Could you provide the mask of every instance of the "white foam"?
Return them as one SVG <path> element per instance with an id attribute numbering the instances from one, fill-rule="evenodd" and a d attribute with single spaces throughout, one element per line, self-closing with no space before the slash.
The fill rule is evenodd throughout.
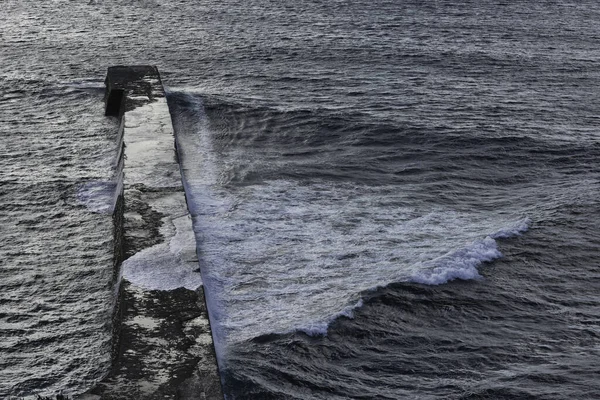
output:
<path id="1" fill-rule="evenodd" d="M 519 235 L 528 230 L 531 223 L 531 220 L 528 218 L 523 218 L 515 223 L 515 224 L 506 228 L 502 228 L 489 236 L 495 239 L 504 238 L 508 238 Z"/>
<path id="2" fill-rule="evenodd" d="M 85 206 L 91 211 L 95 213 L 102 213 L 109 214 L 113 212 L 115 201 L 115 196 L 120 187 L 118 184 L 112 181 L 93 181 L 82 184 L 78 189 L 77 194 L 77 201 L 81 204 Z"/>
<path id="3" fill-rule="evenodd" d="M 480 264 L 487 261 L 491 261 L 502 256 L 498 249 L 495 240 L 488 236 L 485 239 L 476 241 L 462 249 L 456 251 L 438 259 L 434 268 L 416 272 L 410 279 L 411 282 L 433 285 L 443 284 L 451 280 L 458 279 L 468 280 L 480 278 L 477 268 Z"/>
<path id="4" fill-rule="evenodd" d="M 194 219 L 199 255 L 216 346 L 223 349 L 227 343 L 244 341 L 264 334 L 301 330 L 311 335 L 325 334 L 330 323 L 342 314 L 351 317 L 351 312 L 361 304 L 360 293 L 380 286 L 419 279 L 424 283 L 439 283 L 456 278 L 470 279 L 478 277 L 477 267 L 483 262 L 501 256 L 495 239 L 523 231 L 529 221 L 518 217 L 522 210 L 497 210 L 485 212 L 461 211 L 442 206 L 426 208 L 414 200 L 414 191 L 409 187 L 366 186 L 352 183 L 321 181 L 304 182 L 273 180 L 247 186 L 231 186 L 220 178 L 232 166 L 238 169 L 256 162 L 271 163 L 279 162 L 277 157 L 267 159 L 254 148 L 236 148 L 214 151 L 213 134 L 200 108 L 192 130 L 185 122 L 177 133 L 187 192 Z M 192 118 L 184 113 L 174 118 Z"/>
<path id="5" fill-rule="evenodd" d="M 434 267 L 421 270 L 414 274 L 410 279 L 411 282 L 433 285 L 439 285 L 455 279 L 460 279 L 465 280 L 482 278 L 481 277 L 477 268 L 483 263 L 502 257 L 502 253 L 498 249 L 498 245 L 494 238 L 507 238 L 519 235 L 528 229 L 530 222 L 530 218 L 524 218 L 511 225 L 501 229 L 483 239 L 475 241 L 455 251 L 449 253 L 433 261 Z"/>
<path id="6" fill-rule="evenodd" d="M 443 284 L 455 279 L 469 280 L 474 279 L 481 279 L 478 268 L 483 262 L 489 262 L 502 257 L 502 253 L 498 250 L 498 243 L 492 238 L 507 238 L 519 235 L 527 230 L 531 221 L 527 218 L 523 218 L 512 225 L 503 228 L 483 239 L 475 241 L 458 250 L 449 253 L 432 261 L 434 267 L 421 270 L 407 280 L 411 282 L 432 285 Z M 330 324 L 340 317 L 354 318 L 354 310 L 363 306 L 363 299 L 361 298 L 355 304 L 347 306 L 339 312 L 333 314 L 322 320 L 313 321 L 296 329 L 311 336 L 326 336 Z M 383 285 L 379 285 L 368 290 L 372 292 Z M 426 220 L 432 217 L 427 215 Z"/>
<path id="7" fill-rule="evenodd" d="M 454 278 L 470 279 L 478 277 L 477 266 L 500 256 L 494 237 L 505 237 L 510 232 L 522 231 L 523 222 L 505 224 L 500 217 L 460 213 L 450 210 L 438 210 L 422 213 L 414 209 L 402 207 L 391 208 L 379 203 L 383 191 L 324 183 L 300 186 L 287 181 L 272 181 L 264 185 L 238 188 L 235 195 L 217 200 L 219 193 L 209 186 L 203 186 L 201 195 L 191 197 L 192 201 L 207 202 L 197 217 L 196 229 L 202 262 L 215 283 L 213 295 L 219 309 L 219 323 L 228 341 L 240 341 L 271 332 L 302 330 L 310 334 L 324 334 L 331 321 L 360 300 L 359 292 L 392 282 L 409 281 L 438 284 Z M 507 228 L 497 230 L 503 223 Z"/>
<path id="8" fill-rule="evenodd" d="M 187 215 L 172 220 L 176 233 L 167 241 L 143 250 L 124 261 L 122 265 L 123 277 L 135 285 L 146 289 L 159 290 L 171 290 L 182 287 L 193 290 L 202 285 L 202 281 L 195 252 L 195 240 L 191 224 L 191 218 Z"/>
<path id="9" fill-rule="evenodd" d="M 197 264 L 184 262 L 178 257 L 169 252 L 168 245 L 163 243 L 137 253 L 133 256 L 123 262 L 123 277 L 135 285 L 146 289 L 155 290 L 171 290 L 182 287 L 194 290 L 203 284 L 198 270 Z"/>

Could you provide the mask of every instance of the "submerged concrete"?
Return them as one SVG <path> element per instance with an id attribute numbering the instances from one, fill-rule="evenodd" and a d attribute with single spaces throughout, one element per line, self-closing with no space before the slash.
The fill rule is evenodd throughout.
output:
<path id="1" fill-rule="evenodd" d="M 191 220 L 187 207 L 175 145 L 174 133 L 163 87 L 156 67 L 142 66 L 109 68 L 106 80 L 106 115 L 119 117 L 121 121 L 119 132 L 119 167 L 122 171 L 122 185 L 115 204 L 115 290 L 118 294 L 113 321 L 114 343 L 112 372 L 80 399 L 223 399 L 223 397 L 202 284 Z"/>

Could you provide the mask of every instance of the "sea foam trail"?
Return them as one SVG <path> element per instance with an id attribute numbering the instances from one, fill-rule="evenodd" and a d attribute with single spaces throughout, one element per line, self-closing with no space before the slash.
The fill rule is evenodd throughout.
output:
<path id="1" fill-rule="evenodd" d="M 504 238 L 508 238 L 519 235 L 528 229 L 530 222 L 530 218 L 523 218 L 510 227 L 503 228 L 481 240 L 477 240 L 461 249 L 447 254 L 433 261 L 434 267 L 416 273 L 408 280 L 412 282 L 433 285 L 439 285 L 455 279 L 461 279 L 465 280 L 482 278 L 481 277 L 477 268 L 483 263 L 502 257 L 502 253 L 498 250 L 498 245 L 495 239 Z"/>
<path id="2" fill-rule="evenodd" d="M 477 268 L 482 264 L 503 257 L 498 248 L 498 244 L 495 239 L 518 236 L 527 231 L 531 222 L 530 218 L 524 218 L 511 225 L 501 229 L 480 240 L 475 241 L 458 250 L 449 253 L 432 261 L 434 267 L 417 272 L 406 281 L 430 285 L 440 285 L 456 279 L 469 280 L 482 278 Z M 355 303 L 332 315 L 325 319 L 311 323 L 283 333 L 290 333 L 295 330 L 313 336 L 326 335 L 330 324 L 341 317 L 354 318 L 354 311 L 364 305 L 362 297 Z M 382 285 L 367 290 L 371 292 L 386 285 Z"/>
<path id="3" fill-rule="evenodd" d="M 118 184 L 110 181 L 93 181 L 84 183 L 78 188 L 77 197 L 78 203 L 87 207 L 91 212 L 98 213 L 111 214 L 113 211 Z"/>
<path id="4" fill-rule="evenodd" d="M 186 249 L 195 248 L 195 240 L 191 226 L 192 222 L 190 216 L 184 215 L 169 222 L 173 226 L 161 227 L 161 231 L 175 231 L 173 235 L 168 242 L 160 243 L 142 250 L 123 262 L 123 276 L 130 282 L 140 287 L 152 290 L 171 290 L 181 287 L 194 290 L 202 285 L 202 279 L 197 269 L 198 264 L 194 254 L 186 254 Z"/>
<path id="5" fill-rule="evenodd" d="M 218 219 L 230 206 L 227 200 L 217 190 L 219 179 L 216 154 L 212 142 L 201 96 L 182 92 L 172 88 L 166 88 L 175 134 L 177 150 L 187 201 L 188 209 L 191 215 L 204 292 L 218 364 L 224 366 L 225 336 L 220 321 L 225 310 L 219 295 L 222 291 L 222 279 L 208 264 L 205 245 L 207 237 L 219 236 Z M 211 264 L 221 264 L 218 252 L 210 256 Z"/>
<path id="6" fill-rule="evenodd" d="M 188 200 L 193 219 L 205 291 L 218 353 L 221 362 L 229 344 L 246 341 L 264 335 L 301 330 L 312 335 L 325 334 L 330 323 L 341 316 L 352 317 L 354 310 L 362 305 L 361 293 L 396 282 L 416 282 L 439 284 L 455 278 L 470 279 L 479 277 L 476 267 L 501 256 L 495 239 L 523 232 L 529 221 L 520 217 L 526 210 L 513 208 L 482 212 L 454 210 L 443 205 L 415 206 L 414 192 L 387 185 L 365 185 L 351 181 L 318 179 L 299 181 L 291 179 L 264 179 L 238 184 L 227 177 L 238 175 L 250 165 L 254 168 L 285 162 L 277 147 L 251 146 L 236 142 L 237 128 L 222 131 L 210 122 L 200 96 L 188 93 L 171 93 L 169 100 L 174 121 Z"/>

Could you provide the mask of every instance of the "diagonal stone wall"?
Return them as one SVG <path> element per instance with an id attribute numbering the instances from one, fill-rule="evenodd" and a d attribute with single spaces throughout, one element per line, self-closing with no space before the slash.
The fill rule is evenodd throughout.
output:
<path id="1" fill-rule="evenodd" d="M 109 376 L 80 398 L 87 399 L 223 399 L 223 397 L 199 268 L 192 222 L 187 207 L 177 155 L 174 134 L 165 94 L 157 68 L 149 66 L 119 66 L 109 68 L 106 80 L 106 115 L 120 118 L 119 139 L 119 164 L 122 169 L 122 186 L 115 205 L 115 290 L 117 294 L 113 322 L 114 341 L 113 368 Z"/>

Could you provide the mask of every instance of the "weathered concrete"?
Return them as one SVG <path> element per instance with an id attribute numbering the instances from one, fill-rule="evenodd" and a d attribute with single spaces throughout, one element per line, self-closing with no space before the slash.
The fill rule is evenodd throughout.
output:
<path id="1" fill-rule="evenodd" d="M 123 169 L 123 185 L 115 206 L 115 290 L 119 295 L 115 306 L 113 368 L 109 376 L 80 398 L 85 399 L 223 399 L 208 316 L 204 296 L 190 215 L 188 211 L 175 147 L 174 134 L 163 87 L 156 66 L 110 67 L 106 80 L 106 115 L 120 117 L 118 166 Z"/>

